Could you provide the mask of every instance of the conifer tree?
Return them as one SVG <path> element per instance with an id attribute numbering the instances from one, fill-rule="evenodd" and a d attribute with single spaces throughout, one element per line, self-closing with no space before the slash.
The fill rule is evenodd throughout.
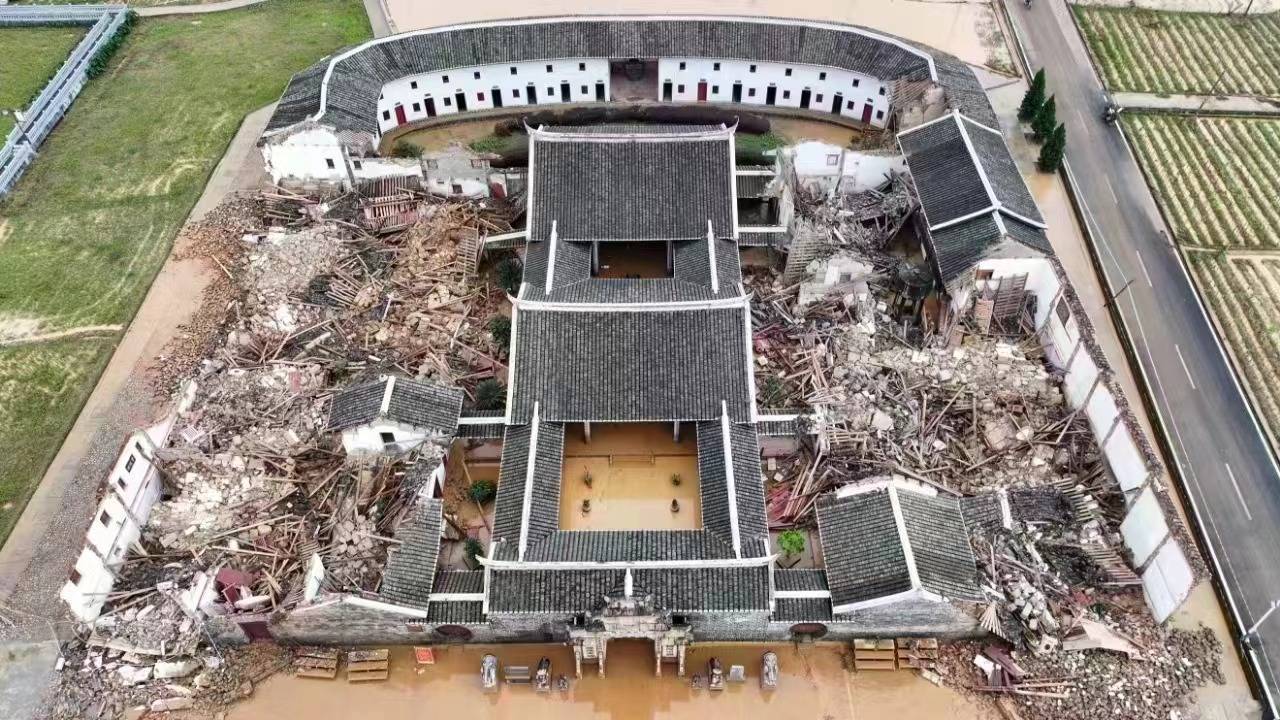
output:
<path id="1" fill-rule="evenodd" d="M 1065 153 L 1066 139 L 1066 130 L 1064 124 L 1058 124 L 1042 147 L 1038 160 L 1038 165 L 1041 171 L 1050 173 L 1055 172 L 1060 168 Z"/>
<path id="2" fill-rule="evenodd" d="M 1054 96 L 1050 96 L 1041 107 L 1031 122 L 1031 126 L 1037 140 L 1043 142 L 1052 134 L 1057 125 L 1056 112 L 1056 101 Z"/>
<path id="3" fill-rule="evenodd" d="M 1043 67 L 1035 73 L 1028 90 L 1025 94 L 1018 112 L 1019 121 L 1027 122 L 1031 121 L 1044 103 L 1046 84 Z"/>

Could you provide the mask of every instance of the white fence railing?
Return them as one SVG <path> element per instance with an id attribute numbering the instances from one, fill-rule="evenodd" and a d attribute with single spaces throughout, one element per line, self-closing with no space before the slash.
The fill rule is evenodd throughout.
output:
<path id="1" fill-rule="evenodd" d="M 0 27 L 47 25 L 75 25 L 88 24 L 92 26 L 61 67 L 23 114 L 21 119 L 10 132 L 0 150 L 0 198 L 8 193 L 36 156 L 36 151 L 63 116 L 86 83 L 89 64 L 102 47 L 117 33 L 127 20 L 128 10 L 124 5 L 67 5 L 63 6 L 0 6 Z"/>

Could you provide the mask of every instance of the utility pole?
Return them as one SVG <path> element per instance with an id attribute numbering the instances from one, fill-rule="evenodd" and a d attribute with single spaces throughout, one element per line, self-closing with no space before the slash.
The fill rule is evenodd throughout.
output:
<path id="1" fill-rule="evenodd" d="M 1209 93 L 1205 96 L 1197 110 L 1202 110 L 1209 100 L 1216 95 L 1218 87 L 1225 75 L 1226 69 L 1224 68 L 1219 74 L 1211 88 Z"/>
<path id="2" fill-rule="evenodd" d="M 1130 278 L 1125 284 L 1104 303 L 1103 308 L 1110 308 L 1129 288 L 1132 285 L 1136 278 Z"/>
<path id="3" fill-rule="evenodd" d="M 1257 630 L 1262 623 L 1280 606 L 1280 600 L 1272 600 L 1267 610 L 1246 630 L 1241 639 L 1245 645 L 1252 647 L 1256 637 Z"/>

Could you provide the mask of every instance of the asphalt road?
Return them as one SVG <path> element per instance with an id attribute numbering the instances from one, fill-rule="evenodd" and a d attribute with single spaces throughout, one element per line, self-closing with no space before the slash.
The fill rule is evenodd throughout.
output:
<path id="1" fill-rule="evenodd" d="M 1167 431 L 1184 484 L 1216 559 L 1239 620 L 1246 629 L 1265 615 L 1272 602 L 1280 598 L 1280 473 L 1177 255 L 1151 193 L 1118 128 L 1100 121 L 1103 89 L 1063 0 L 1037 0 L 1030 9 L 1016 1 L 1006 3 L 1033 68 L 1046 67 L 1049 91 L 1056 95 L 1059 119 L 1066 124 L 1068 137 L 1067 163 L 1079 189 L 1086 222 L 1098 245 L 1107 283 L 1129 333 L 1161 421 Z M 1275 697 L 1280 666 L 1280 615 L 1279 611 L 1259 625 L 1260 644 L 1255 659 L 1264 682 Z"/>

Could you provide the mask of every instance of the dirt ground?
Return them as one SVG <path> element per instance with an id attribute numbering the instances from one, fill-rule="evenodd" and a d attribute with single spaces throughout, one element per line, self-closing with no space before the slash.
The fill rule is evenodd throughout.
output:
<path id="1" fill-rule="evenodd" d="M 998 30 L 992 6 L 984 2 L 943 2 L 924 0 L 665 0 L 657 5 L 643 0 L 543 0 L 535 5 L 507 0 L 478 3 L 425 3 L 418 0 L 383 0 L 393 33 L 460 23 L 520 17 L 574 14 L 707 14 L 784 17 L 842 22 L 862 25 L 930 45 L 954 54 L 969 63 L 1009 67 L 1009 55 Z"/>
<path id="2" fill-rule="evenodd" d="M 596 677 L 593 666 L 584 666 L 584 678 L 574 681 L 571 649 L 561 646 L 461 646 L 437 649 L 435 665 L 423 667 L 419 675 L 409 648 L 394 648 L 390 681 L 352 686 L 343 680 L 310 680 L 282 674 L 267 680 L 249 700 L 231 710 L 228 720 L 274 720 L 285 717 L 324 720 L 375 717 L 385 720 L 406 720 L 427 717 L 459 717 L 575 720 L 591 718 L 634 719 L 647 718 L 802 718 L 816 720 L 890 720 L 940 718 L 951 720 L 983 720 L 996 717 L 986 706 L 934 685 L 909 672 L 848 672 L 842 667 L 842 645 L 824 644 L 803 647 L 754 645 L 696 646 L 689 651 L 687 674 L 705 673 L 705 662 L 714 654 L 727 667 L 739 663 L 746 667 L 747 681 L 717 693 L 692 689 L 688 678 L 677 678 L 674 665 L 665 666 L 663 677 L 654 677 L 652 644 L 642 641 L 613 641 L 608 648 L 607 678 Z M 479 685 L 480 659 L 485 652 L 495 653 L 502 667 L 513 664 L 535 665 L 541 656 L 551 657 L 553 674 L 571 677 L 569 691 L 537 694 L 529 686 L 503 685 L 496 694 L 482 694 Z M 777 690 L 768 693 L 759 688 L 760 657 L 766 649 L 779 655 L 781 674 Z"/>

